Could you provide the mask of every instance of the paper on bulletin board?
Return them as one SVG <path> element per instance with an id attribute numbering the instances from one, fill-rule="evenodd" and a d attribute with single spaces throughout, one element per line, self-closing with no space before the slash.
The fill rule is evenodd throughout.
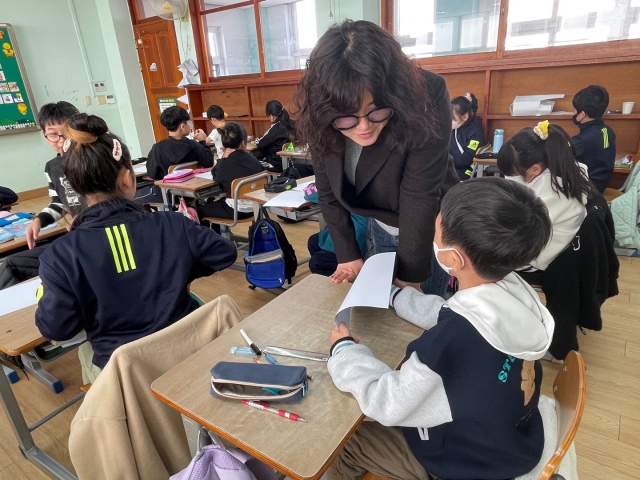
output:
<path id="1" fill-rule="evenodd" d="M 338 327 L 341 323 L 345 323 L 348 328 L 350 326 L 351 308 L 358 307 L 388 308 L 390 291 L 393 280 L 393 275 L 395 264 L 396 252 L 388 252 L 374 255 L 367 260 L 358 275 L 335 317 L 335 322 Z"/>
<path id="2" fill-rule="evenodd" d="M 161 97 L 157 99 L 157 100 L 159 107 L 160 113 L 162 113 L 169 108 L 175 106 L 177 106 L 177 101 L 179 100 L 175 97 Z"/>

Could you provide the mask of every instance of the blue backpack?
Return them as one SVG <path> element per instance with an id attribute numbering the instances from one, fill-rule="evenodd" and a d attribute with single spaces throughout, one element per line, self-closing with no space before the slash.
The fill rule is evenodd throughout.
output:
<path id="1" fill-rule="evenodd" d="M 295 251 L 287 239 L 279 223 L 270 219 L 265 211 L 261 209 L 259 219 L 249 227 L 249 250 L 244 257 L 246 277 L 252 288 L 258 287 L 266 289 L 280 288 L 286 280 L 291 284 L 291 280 L 295 274 L 297 267 L 297 259 Z"/>

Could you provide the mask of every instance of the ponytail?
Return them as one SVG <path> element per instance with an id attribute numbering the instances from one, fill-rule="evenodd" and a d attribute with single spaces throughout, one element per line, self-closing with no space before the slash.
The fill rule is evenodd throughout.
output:
<path id="1" fill-rule="evenodd" d="M 295 126 L 293 122 L 290 118 L 289 114 L 280 102 L 276 100 L 272 100 L 267 103 L 266 108 L 266 114 L 267 116 L 271 115 L 275 116 L 277 120 L 284 126 L 289 136 L 292 136 L 295 131 Z"/>
<path id="2" fill-rule="evenodd" d="M 581 202 L 583 201 L 583 195 L 591 198 L 591 189 L 589 185 L 589 181 L 585 176 L 581 168 L 577 163 L 575 157 L 575 151 L 568 134 L 559 126 L 551 124 L 548 127 L 548 136 L 545 142 L 545 149 L 547 161 L 547 166 L 550 170 L 554 191 L 563 193 L 567 198 L 573 198 Z M 559 185 L 558 178 L 562 180 L 562 185 Z"/>
<path id="3" fill-rule="evenodd" d="M 517 133 L 503 145 L 498 154 L 497 164 L 501 173 L 507 176 L 518 175 L 524 177 L 527 171 L 535 164 L 539 164 L 550 170 L 551 180 L 553 190 L 561 193 L 568 198 L 574 198 L 582 203 L 584 194 L 590 199 L 592 191 L 589 180 L 585 176 L 575 159 L 575 150 L 571 143 L 569 135 L 559 126 L 542 122 L 535 128 L 528 127 Z"/>
<path id="4" fill-rule="evenodd" d="M 80 195 L 101 194 L 113 195 L 117 193 L 117 182 L 121 169 L 132 171 L 131 157 L 127 147 L 114 135 L 108 132 L 108 127 L 105 121 L 98 116 L 79 113 L 70 118 L 64 128 L 65 142 L 63 146 L 64 156 L 64 172 L 72 188 Z"/>
<path id="5" fill-rule="evenodd" d="M 452 106 L 455 111 L 457 115 L 462 116 L 469 113 L 469 117 L 472 118 L 476 116 L 478 109 L 478 101 L 476 97 L 471 93 L 466 93 L 465 96 L 459 96 L 455 98 L 451 101 Z"/>

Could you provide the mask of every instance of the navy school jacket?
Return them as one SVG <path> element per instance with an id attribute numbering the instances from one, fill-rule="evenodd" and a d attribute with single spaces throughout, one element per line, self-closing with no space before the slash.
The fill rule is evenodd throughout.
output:
<path id="1" fill-rule="evenodd" d="M 601 194 L 607 186 L 612 176 L 614 167 L 616 150 L 616 136 L 612 129 L 608 126 L 600 119 L 589 122 L 579 125 L 580 133 L 576 136 L 572 137 L 572 142 L 576 150 L 576 155 L 578 161 L 587 165 L 589 178 Z"/>
<path id="2" fill-rule="evenodd" d="M 407 346 L 407 359 L 415 351 L 421 362 L 441 376 L 454 421 L 430 428 L 422 434 L 428 435 L 428 441 L 421 437 L 420 429 L 404 427 L 403 432 L 412 452 L 427 471 L 443 479 L 511 479 L 530 471 L 536 466 L 541 457 L 544 443 L 544 435 L 541 415 L 537 408 L 542 378 L 542 368 L 539 361 L 535 362 L 535 391 L 526 406 L 524 402 L 524 394 L 521 389 L 523 360 L 500 352 L 482 338 L 479 332 L 462 316 L 446 308 L 442 308 L 437 325 Z"/>
<path id="3" fill-rule="evenodd" d="M 471 166 L 476 153 L 477 149 L 485 144 L 485 136 L 477 117 L 470 117 L 462 126 L 452 131 L 450 140 L 449 153 L 453 158 L 455 167 L 460 180 L 465 180 L 470 177 L 466 172 L 471 170 Z"/>
<path id="4" fill-rule="evenodd" d="M 236 260 L 237 254 L 234 244 L 210 230 L 200 226 L 177 212 L 143 213 L 135 203 L 121 199 L 99 203 L 87 209 L 76 218 L 71 232 L 53 242 L 40 258 L 40 276 L 43 284 L 38 292 L 38 308 L 36 314 L 36 324 L 44 337 L 59 341 L 70 339 L 84 329 L 94 350 L 93 364 L 103 369 L 115 348 L 165 328 L 195 310 L 198 306 L 187 290 L 187 285 L 194 279 L 225 269 Z"/>

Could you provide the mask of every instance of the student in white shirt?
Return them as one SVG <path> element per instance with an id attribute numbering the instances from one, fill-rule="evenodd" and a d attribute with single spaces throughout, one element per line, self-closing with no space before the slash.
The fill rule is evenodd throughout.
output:
<path id="1" fill-rule="evenodd" d="M 586 215 L 585 205 L 593 193 L 593 188 L 584 171 L 575 160 L 575 153 L 568 134 L 560 127 L 545 121 L 532 128 L 528 127 L 520 131 L 504 144 L 498 155 L 497 163 L 500 170 L 508 179 L 522 183 L 531 188 L 546 205 L 552 224 L 552 234 L 548 243 L 537 258 L 518 271 L 529 283 L 540 283 L 540 272 L 546 270 L 550 263 L 568 246 L 579 229 Z"/>
<path id="2" fill-rule="evenodd" d="M 206 140 L 207 145 L 211 146 L 215 146 L 216 155 L 218 160 L 223 158 L 225 149 L 222 144 L 221 135 L 219 130 L 225 127 L 226 123 L 225 119 L 226 115 L 221 107 L 217 105 L 210 105 L 207 110 L 207 116 L 213 127 L 213 129 Z"/>

